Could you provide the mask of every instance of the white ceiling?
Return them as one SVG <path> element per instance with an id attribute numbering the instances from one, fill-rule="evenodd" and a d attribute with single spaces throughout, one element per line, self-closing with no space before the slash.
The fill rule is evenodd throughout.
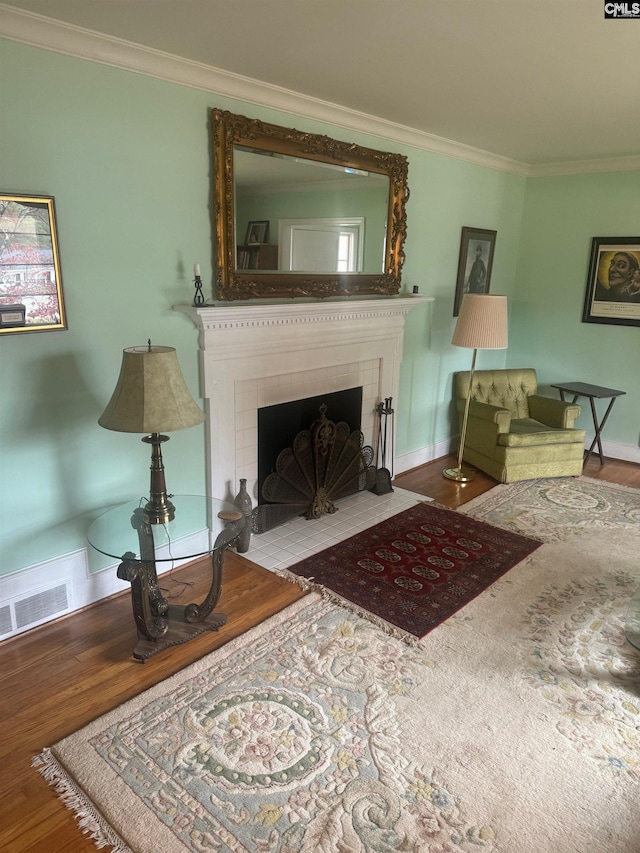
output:
<path id="1" fill-rule="evenodd" d="M 604 0 L 3 0 L 6 4 L 238 74 L 530 165 L 636 156 L 640 154 L 640 20 L 604 20 Z"/>

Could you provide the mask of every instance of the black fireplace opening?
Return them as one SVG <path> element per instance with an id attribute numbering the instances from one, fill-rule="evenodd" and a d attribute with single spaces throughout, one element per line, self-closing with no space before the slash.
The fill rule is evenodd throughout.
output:
<path id="1" fill-rule="evenodd" d="M 262 496 L 262 487 L 267 476 L 275 470 L 276 460 L 281 451 L 292 446 L 295 438 L 299 432 L 309 429 L 314 421 L 320 417 L 320 406 L 326 405 L 326 417 L 335 423 L 346 422 L 352 431 L 361 429 L 363 387 L 362 386 L 342 391 L 327 393 L 312 397 L 266 407 L 258 408 L 258 504 L 267 503 Z"/>

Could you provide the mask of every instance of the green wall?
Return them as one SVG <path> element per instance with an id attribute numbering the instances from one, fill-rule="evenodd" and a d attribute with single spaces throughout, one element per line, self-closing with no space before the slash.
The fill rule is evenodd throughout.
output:
<path id="1" fill-rule="evenodd" d="M 592 236 L 611 237 L 636 236 L 640 233 L 640 171 L 529 179 L 524 210 L 517 286 L 511 305 L 509 364 L 517 357 L 521 364 L 536 365 L 541 383 L 550 383 L 560 380 L 578 380 L 626 391 L 626 396 L 619 398 L 613 408 L 604 433 L 604 438 L 637 449 L 640 430 L 640 327 L 581 322 L 585 295 Z M 582 413 L 579 425 L 593 435 L 591 414 L 586 399 L 581 399 Z M 599 415 L 605 411 L 606 402 L 598 403 Z"/>
<path id="2" fill-rule="evenodd" d="M 411 192 L 408 208 L 408 233 L 403 279 L 408 289 L 417 284 L 422 293 L 433 296 L 436 301 L 428 308 L 429 322 L 425 322 L 423 313 L 414 310 L 407 316 L 396 434 L 398 455 L 441 442 L 458 431 L 452 403 L 452 376 L 455 371 L 470 369 L 471 352 L 450 346 L 454 326 L 453 307 L 462 226 L 494 229 L 498 231 L 490 292 L 511 297 L 515 281 L 520 227 L 525 188 L 525 179 L 443 156 L 416 152 L 410 153 L 409 180 Z M 493 351 L 479 355 L 478 366 L 501 367 L 505 364 L 506 351 Z"/>
<path id="3" fill-rule="evenodd" d="M 209 109 L 215 106 L 409 156 L 410 189 L 404 285 L 435 297 L 435 303 L 418 306 L 408 315 L 396 430 L 398 455 L 444 443 L 453 431 L 450 402 L 452 372 L 469 367 L 469 353 L 449 345 L 454 323 L 452 312 L 461 226 L 495 228 L 498 233 L 491 291 L 510 296 L 512 330 L 510 351 L 481 354 L 482 366 L 537 360 L 548 380 L 570 376 L 599 380 L 631 390 L 630 359 L 620 345 L 637 346 L 637 329 L 580 326 L 581 284 L 591 234 L 630 230 L 630 219 L 589 222 L 578 206 L 580 180 L 528 181 L 518 177 L 333 126 L 5 40 L 1 45 L 0 189 L 55 195 L 68 331 L 4 335 L 0 339 L 0 472 L 0 575 L 85 547 L 88 524 L 103 509 L 148 491 L 149 450 L 136 436 L 102 430 L 96 423 L 115 386 L 123 347 L 146 342 L 175 346 L 190 390 L 198 398 L 197 332 L 190 322 L 171 307 L 193 299 L 192 263 L 200 262 L 207 296 L 211 295 L 213 261 L 210 195 Z M 203 493 L 206 487 L 203 426 L 176 433 L 163 449 L 170 492 Z M 576 277 L 558 299 L 558 279 L 550 256 L 569 251 L 575 260 L 555 259 Z M 632 425 L 622 412 L 607 432 L 614 440 L 634 442 Z M 617 351 L 618 372 L 596 371 L 599 346 Z M 625 182 L 622 176 L 600 176 L 603 210 L 616 211 L 605 189 Z M 591 340 L 595 345 L 594 371 L 585 377 L 585 362 Z M 555 229 L 548 220 L 551 202 L 564 208 L 566 216 L 554 211 Z M 532 298 L 532 283 L 554 293 Z M 90 550 L 92 570 L 102 564 Z"/>

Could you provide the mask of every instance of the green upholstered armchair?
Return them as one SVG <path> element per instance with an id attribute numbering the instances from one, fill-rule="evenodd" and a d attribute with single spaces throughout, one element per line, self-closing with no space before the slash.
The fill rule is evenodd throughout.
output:
<path id="1" fill-rule="evenodd" d="M 585 434 L 584 430 L 572 428 L 580 412 L 580 406 L 538 395 L 536 370 L 529 368 L 504 370 L 480 370 L 473 373 L 471 396 L 463 458 L 468 463 L 478 468 L 503 483 L 543 477 L 577 476 L 582 473 Z M 458 372 L 454 378 L 454 392 L 461 423 L 469 386 L 470 372 Z"/>

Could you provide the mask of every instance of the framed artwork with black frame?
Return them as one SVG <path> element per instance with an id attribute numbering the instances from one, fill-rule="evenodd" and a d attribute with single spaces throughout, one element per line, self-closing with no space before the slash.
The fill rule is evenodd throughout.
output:
<path id="1" fill-rule="evenodd" d="M 67 328 L 63 294 L 54 202 L 53 196 L 19 194 L 0 192 L 0 334 L 61 330 Z"/>
<path id="2" fill-rule="evenodd" d="M 640 237 L 593 237 L 592 242 L 582 322 L 640 326 Z"/>
<path id="3" fill-rule="evenodd" d="M 462 230 L 456 287 L 454 302 L 453 316 L 458 316 L 461 302 L 465 293 L 489 293 L 491 276 L 497 231 L 491 230 L 467 227 L 463 227 Z"/>
<path id="4" fill-rule="evenodd" d="M 267 243 L 269 221 L 249 221 L 247 227 L 245 242 L 245 244 L 249 244 Z"/>

